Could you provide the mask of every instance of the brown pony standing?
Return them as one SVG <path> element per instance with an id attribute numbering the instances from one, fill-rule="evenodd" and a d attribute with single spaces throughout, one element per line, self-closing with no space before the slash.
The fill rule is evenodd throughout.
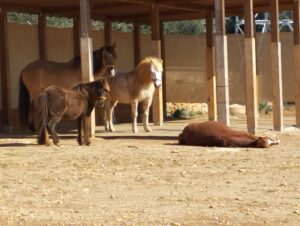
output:
<path id="1" fill-rule="evenodd" d="M 67 62 L 56 62 L 44 60 L 38 60 L 31 63 L 26 66 L 21 73 L 20 78 L 19 107 L 20 119 L 22 124 L 28 123 L 31 129 L 34 130 L 38 126 L 34 126 L 34 113 L 35 111 L 34 102 L 41 91 L 51 85 L 56 85 L 68 89 L 82 82 L 81 69 L 81 62 L 80 55 L 71 59 Z M 93 52 L 93 68 L 94 78 L 97 79 L 103 75 L 105 67 L 113 65 L 116 59 L 115 44 L 111 45 L 113 46 L 105 45 L 99 49 Z"/>
<path id="2" fill-rule="evenodd" d="M 279 140 L 266 137 L 258 137 L 252 134 L 247 132 L 234 130 L 228 127 L 221 122 L 207 121 L 208 122 L 196 123 L 192 123 L 186 126 L 183 131 L 179 136 L 179 143 L 182 144 L 198 146 L 207 146 L 230 147 L 246 147 L 267 148 L 273 145 L 279 144 Z"/>
<path id="3" fill-rule="evenodd" d="M 71 120 L 77 119 L 78 129 L 78 136 L 77 140 L 80 146 L 83 144 L 90 145 L 89 132 L 90 132 L 89 125 L 86 121 L 87 117 L 90 117 L 91 113 L 94 108 L 95 104 L 103 104 L 105 100 L 106 96 L 109 91 L 109 85 L 105 79 L 100 79 L 93 82 L 78 85 L 70 89 L 66 89 L 56 86 L 51 86 L 42 91 L 42 92 L 38 97 L 38 106 L 41 117 L 41 121 L 39 127 L 38 144 L 44 144 L 49 145 L 49 140 L 47 131 L 51 134 L 54 144 L 59 145 L 59 139 L 55 131 L 55 127 L 62 119 Z M 84 143 L 82 140 L 82 128 L 84 128 Z"/>
<path id="4" fill-rule="evenodd" d="M 114 132 L 115 131 L 112 120 L 113 111 L 118 102 L 125 104 L 131 104 L 131 111 L 133 123 L 132 124 L 132 128 L 133 132 L 138 132 L 137 123 L 138 109 L 138 103 L 141 102 L 142 104 L 143 120 L 144 130 L 150 133 L 151 129 L 148 122 L 149 113 L 149 109 L 151 105 L 154 92 L 156 87 L 160 86 L 162 82 L 162 73 L 163 69 L 162 64 L 162 60 L 158 58 L 154 57 L 147 57 L 143 59 L 135 69 L 129 72 L 116 72 L 115 76 L 108 79 L 110 87 L 110 92 L 108 97 L 105 103 L 105 119 L 104 117 L 105 127 L 106 131 Z"/>

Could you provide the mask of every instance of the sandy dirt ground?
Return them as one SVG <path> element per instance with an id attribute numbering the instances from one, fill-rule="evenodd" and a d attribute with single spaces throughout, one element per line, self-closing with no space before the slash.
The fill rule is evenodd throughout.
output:
<path id="1" fill-rule="evenodd" d="M 294 118 L 289 117 L 285 123 L 285 131 L 281 133 L 272 131 L 271 120 L 262 116 L 258 133 L 280 138 L 282 144 L 266 149 L 242 148 L 215 148 L 179 146 L 177 142 L 177 136 L 190 121 L 173 121 L 165 123 L 162 128 L 152 126 L 154 132 L 134 134 L 130 132 L 131 124 L 122 124 L 116 125 L 117 132 L 113 134 L 104 132 L 102 127 L 97 127 L 97 133 L 90 146 L 77 146 L 75 133 L 61 134 L 61 147 L 52 145 L 48 147 L 36 145 L 35 137 L 15 134 L 1 134 L 0 145 L 0 225 L 169 225 L 173 226 L 184 225 L 300 225 L 300 131 L 292 126 Z M 245 130 L 245 120 L 232 117 L 232 127 Z"/>

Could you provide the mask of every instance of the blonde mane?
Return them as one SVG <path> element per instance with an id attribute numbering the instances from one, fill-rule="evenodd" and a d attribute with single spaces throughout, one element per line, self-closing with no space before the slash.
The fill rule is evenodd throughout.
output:
<path id="1" fill-rule="evenodd" d="M 151 76 L 150 69 L 152 62 L 154 65 L 155 69 L 162 72 L 163 70 L 163 65 L 162 67 L 163 60 L 155 57 L 149 56 L 143 59 L 135 69 L 134 72 L 133 72 L 136 78 L 136 80 L 143 84 L 148 84 L 152 82 L 151 80 Z"/>

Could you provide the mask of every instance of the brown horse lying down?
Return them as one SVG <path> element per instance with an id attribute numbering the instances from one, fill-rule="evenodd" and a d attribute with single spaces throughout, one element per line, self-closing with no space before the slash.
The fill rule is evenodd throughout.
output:
<path id="1" fill-rule="evenodd" d="M 179 136 L 179 143 L 182 144 L 200 146 L 207 146 L 230 147 L 248 147 L 263 148 L 267 148 L 273 145 L 279 144 L 279 140 L 266 137 L 258 137 L 252 134 L 247 132 L 234 130 L 228 127 L 224 124 L 220 122 L 208 121 L 209 122 L 197 123 L 192 123 L 186 126 L 183 131 Z"/>
<path id="2" fill-rule="evenodd" d="M 49 140 L 47 132 L 51 134 L 54 144 L 59 145 L 59 139 L 55 131 L 55 127 L 62 119 L 73 120 L 77 119 L 78 127 L 78 140 L 79 145 L 85 144 L 89 146 L 90 142 L 89 138 L 90 130 L 87 120 L 94 108 L 95 104 L 103 105 L 109 90 L 109 85 L 105 79 L 100 79 L 93 82 L 78 85 L 70 89 L 66 89 L 56 86 L 50 86 L 44 90 L 42 92 L 38 97 L 38 104 L 41 120 L 39 127 L 38 144 L 44 144 L 49 145 Z M 82 127 L 84 130 L 84 144 L 82 141 Z"/>

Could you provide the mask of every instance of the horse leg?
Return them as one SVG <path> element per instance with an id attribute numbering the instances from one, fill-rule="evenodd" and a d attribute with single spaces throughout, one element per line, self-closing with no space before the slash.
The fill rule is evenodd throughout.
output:
<path id="1" fill-rule="evenodd" d="M 131 110 L 132 122 L 132 129 L 134 133 L 140 132 L 138 130 L 137 123 L 138 109 L 137 111 L 138 106 L 138 102 L 139 101 L 135 100 L 131 103 L 132 112 Z"/>
<path id="2" fill-rule="evenodd" d="M 84 143 L 85 145 L 89 145 L 91 143 L 90 138 L 90 130 L 91 132 L 90 123 L 91 117 L 85 116 L 83 116 L 83 127 L 84 139 Z"/>
<path id="3" fill-rule="evenodd" d="M 116 132 L 115 131 L 113 123 L 113 115 L 114 109 L 118 102 L 119 101 L 111 100 L 109 101 L 109 105 L 106 106 L 106 117 L 105 122 L 106 120 L 105 125 L 106 131 L 112 132 Z"/>
<path id="4" fill-rule="evenodd" d="M 55 128 L 56 124 L 61 120 L 56 120 L 52 118 L 51 118 L 48 123 L 47 126 L 48 132 L 51 134 L 53 141 L 54 144 L 59 146 L 59 138 L 56 132 L 55 133 Z"/>
<path id="5" fill-rule="evenodd" d="M 82 117 L 84 116 L 80 116 L 77 120 L 78 130 L 78 134 L 77 141 L 79 145 L 83 145 L 82 136 L 82 125 L 83 119 Z"/>
<path id="6" fill-rule="evenodd" d="M 152 102 L 152 98 L 149 98 L 142 102 L 142 106 L 143 122 L 144 130 L 147 132 L 151 132 L 152 130 L 149 125 L 149 110 Z"/>

